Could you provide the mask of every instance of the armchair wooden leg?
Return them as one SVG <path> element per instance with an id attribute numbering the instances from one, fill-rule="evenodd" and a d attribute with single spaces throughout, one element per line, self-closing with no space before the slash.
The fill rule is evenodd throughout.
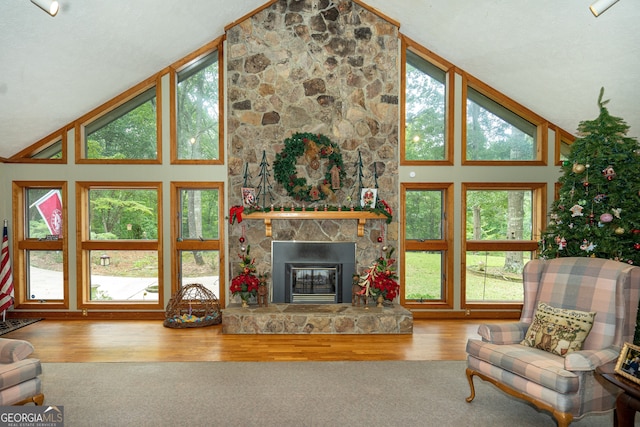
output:
<path id="1" fill-rule="evenodd" d="M 475 397 L 475 390 L 473 380 L 473 376 L 475 372 L 472 369 L 468 368 L 466 370 L 466 376 L 469 383 L 470 389 L 470 396 L 466 398 L 466 402 L 471 402 Z"/>
<path id="2" fill-rule="evenodd" d="M 475 390 L 472 377 L 477 376 L 483 380 L 491 383 L 501 390 L 510 395 L 531 403 L 539 409 L 550 412 L 556 420 L 559 427 L 568 427 L 573 420 L 573 416 L 571 413 L 559 412 L 551 406 L 543 402 L 539 401 L 512 388 L 488 376 L 470 368 L 466 368 L 466 374 L 471 390 L 471 395 L 465 400 L 470 403 L 475 397 Z"/>
<path id="3" fill-rule="evenodd" d="M 33 403 L 38 406 L 42 405 L 44 401 L 44 394 L 40 393 L 35 395 L 18 402 L 14 404 L 12 404 L 16 406 L 23 405 L 30 403 Z"/>

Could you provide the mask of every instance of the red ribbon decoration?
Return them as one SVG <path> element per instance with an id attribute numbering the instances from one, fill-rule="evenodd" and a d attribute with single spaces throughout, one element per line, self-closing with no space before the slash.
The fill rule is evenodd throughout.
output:
<path id="1" fill-rule="evenodd" d="M 233 224 L 235 219 L 237 219 L 237 222 L 240 223 L 242 222 L 242 214 L 244 210 L 244 206 L 237 205 L 230 208 L 229 221 L 230 224 Z"/>

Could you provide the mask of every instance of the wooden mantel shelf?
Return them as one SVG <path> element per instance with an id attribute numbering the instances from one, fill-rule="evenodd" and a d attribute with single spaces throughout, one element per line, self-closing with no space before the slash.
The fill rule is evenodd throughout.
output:
<path id="1" fill-rule="evenodd" d="M 360 237 L 364 236 L 364 229 L 367 219 L 381 219 L 386 220 L 387 217 L 383 214 L 365 211 L 283 211 L 275 210 L 277 211 L 244 213 L 242 216 L 243 220 L 264 220 L 265 226 L 265 233 L 267 237 L 272 237 L 272 220 L 358 220 L 358 228 L 357 235 Z"/>

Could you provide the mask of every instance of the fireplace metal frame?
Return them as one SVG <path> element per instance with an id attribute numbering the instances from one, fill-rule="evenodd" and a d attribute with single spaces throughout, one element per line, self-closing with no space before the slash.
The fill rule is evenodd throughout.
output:
<path id="1" fill-rule="evenodd" d="M 275 303 L 293 303 L 287 300 L 286 291 L 287 276 L 286 265 L 288 264 L 309 266 L 314 265 L 320 266 L 341 265 L 336 286 L 341 287 L 341 291 L 336 296 L 336 303 L 351 302 L 351 287 L 353 275 L 356 271 L 356 242 L 297 241 L 272 241 L 271 248 L 271 262 L 272 278 L 271 301 Z"/>

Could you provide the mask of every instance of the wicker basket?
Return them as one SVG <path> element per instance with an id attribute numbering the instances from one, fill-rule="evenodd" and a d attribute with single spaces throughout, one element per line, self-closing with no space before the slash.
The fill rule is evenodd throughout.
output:
<path id="1" fill-rule="evenodd" d="M 163 325 L 172 328 L 188 328 L 208 326 L 222 323 L 222 316 L 218 300 L 215 294 L 201 284 L 189 284 L 184 286 L 171 297 L 167 305 Z"/>

